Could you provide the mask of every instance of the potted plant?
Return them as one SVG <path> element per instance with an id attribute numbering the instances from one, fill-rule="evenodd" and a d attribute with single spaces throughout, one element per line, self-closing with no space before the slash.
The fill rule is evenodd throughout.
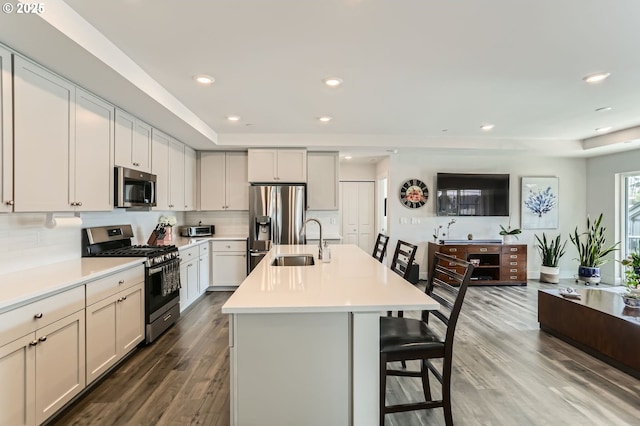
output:
<path id="1" fill-rule="evenodd" d="M 511 229 L 510 225 L 506 228 L 501 225 L 500 226 L 501 231 L 499 233 L 503 238 L 503 243 L 506 244 L 512 244 L 514 241 L 514 239 L 518 239 L 517 235 L 521 233 L 522 232 L 521 230 L 517 228 Z"/>
<path id="2" fill-rule="evenodd" d="M 603 213 L 601 213 L 595 221 L 591 222 L 589 216 L 587 216 L 587 231 L 578 234 L 578 228 L 576 227 L 573 234 L 569 236 L 571 241 L 576 248 L 578 252 L 579 267 L 578 272 L 579 279 L 588 285 L 592 283 L 598 284 L 601 280 L 600 271 L 600 266 L 608 261 L 604 257 L 617 250 L 618 242 L 610 246 L 606 246 L 605 233 L 606 229 L 602 224 Z"/>
<path id="3" fill-rule="evenodd" d="M 554 239 L 547 240 L 546 234 L 542 233 L 542 240 L 538 235 L 534 235 L 537 241 L 537 247 L 542 261 L 542 265 L 540 269 L 540 281 L 550 283 L 559 283 L 559 269 L 558 264 L 559 260 L 565 253 L 566 239 L 561 245 L 561 238 L 560 234 Z"/>
<path id="4" fill-rule="evenodd" d="M 631 253 L 628 257 L 620 262 L 625 266 L 625 284 L 627 288 L 627 292 L 622 294 L 623 301 L 627 306 L 635 308 L 640 308 L 640 254 L 636 253 Z"/>

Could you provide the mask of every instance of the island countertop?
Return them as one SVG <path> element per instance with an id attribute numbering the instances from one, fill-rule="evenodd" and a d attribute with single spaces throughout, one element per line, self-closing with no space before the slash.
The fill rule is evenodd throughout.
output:
<path id="1" fill-rule="evenodd" d="M 438 303 L 407 281 L 355 245 L 331 245 L 331 262 L 325 264 L 318 259 L 318 247 L 314 245 L 278 245 L 273 247 L 229 299 L 222 308 L 222 312 L 227 314 L 247 313 L 356 312 L 369 312 L 393 310 L 432 310 L 438 308 Z M 272 259 L 281 254 L 312 254 L 316 264 L 308 266 L 271 266 Z"/>

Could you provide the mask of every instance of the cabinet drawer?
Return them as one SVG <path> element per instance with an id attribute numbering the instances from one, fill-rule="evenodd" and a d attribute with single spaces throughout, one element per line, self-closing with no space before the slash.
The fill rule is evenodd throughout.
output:
<path id="1" fill-rule="evenodd" d="M 84 309 L 85 305 L 85 291 L 84 286 L 79 286 L 74 288 L 4 313 L 0 315 L 0 346 L 59 320 L 80 310 Z"/>
<path id="2" fill-rule="evenodd" d="M 209 251 L 209 243 L 204 243 L 199 245 L 199 256 L 208 255 Z"/>
<path id="3" fill-rule="evenodd" d="M 467 253 L 470 254 L 486 254 L 490 253 L 494 254 L 497 253 L 501 253 L 501 246 L 495 245 L 489 245 L 485 246 L 481 245 L 473 245 L 467 248 Z"/>
<path id="4" fill-rule="evenodd" d="M 246 241 L 242 240 L 218 240 L 216 241 L 212 241 L 212 250 L 216 252 L 246 252 Z"/>
<path id="5" fill-rule="evenodd" d="M 510 254 L 502 254 L 501 257 L 501 265 L 509 266 L 510 262 L 517 261 L 522 263 L 526 265 L 526 262 L 527 258 L 526 254 L 520 253 L 521 254 L 514 253 Z"/>
<path id="6" fill-rule="evenodd" d="M 439 252 L 450 255 L 455 257 L 462 258 L 466 257 L 467 250 L 467 246 L 459 245 L 444 245 L 439 247 Z"/>
<path id="7" fill-rule="evenodd" d="M 503 281 L 526 282 L 526 270 L 521 270 L 517 268 L 505 268 L 507 267 L 501 269 L 500 280 Z"/>
<path id="8" fill-rule="evenodd" d="M 121 271 L 96 280 L 86 283 L 86 305 L 88 306 L 107 297 L 111 296 L 124 289 L 144 281 L 144 266 L 142 265 L 122 271 Z"/>
<path id="9" fill-rule="evenodd" d="M 195 246 L 185 249 L 181 249 L 179 254 L 182 260 L 182 262 L 188 262 L 193 259 L 198 258 L 199 258 L 200 252 L 199 246 Z"/>
<path id="10" fill-rule="evenodd" d="M 526 249 L 527 245 L 503 245 L 502 248 L 502 253 L 505 254 L 521 254 L 526 255 L 527 250 Z"/>

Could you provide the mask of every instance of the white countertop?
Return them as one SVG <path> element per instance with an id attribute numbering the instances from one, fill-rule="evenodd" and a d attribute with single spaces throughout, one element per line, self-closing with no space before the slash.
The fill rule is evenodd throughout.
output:
<path id="1" fill-rule="evenodd" d="M 95 257 L 93 258 L 81 258 L 16 272 L 0 275 L 0 313 L 10 310 L 42 298 L 47 297 L 85 283 L 85 282 L 137 265 L 141 265 L 145 259 L 141 258 L 123 258 Z"/>
<path id="2" fill-rule="evenodd" d="M 312 312 L 374 312 L 392 310 L 426 310 L 437 309 L 439 305 L 422 291 L 396 274 L 355 245 L 331 245 L 331 262 L 323 263 L 317 259 L 317 245 L 284 245 L 273 247 L 228 300 L 222 308 L 222 313 L 289 313 Z M 295 253 L 314 254 L 316 265 L 308 266 L 271 266 L 272 261 L 278 254 L 297 254 Z"/>

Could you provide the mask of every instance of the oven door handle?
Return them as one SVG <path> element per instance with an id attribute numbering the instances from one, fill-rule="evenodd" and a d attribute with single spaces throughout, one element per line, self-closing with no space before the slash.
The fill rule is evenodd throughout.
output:
<path id="1" fill-rule="evenodd" d="M 163 265 L 153 268 L 149 268 L 148 271 L 148 276 L 151 276 L 157 273 L 162 272 L 164 266 L 167 266 L 180 263 L 180 260 L 178 259 L 170 263 L 167 263 Z"/>

